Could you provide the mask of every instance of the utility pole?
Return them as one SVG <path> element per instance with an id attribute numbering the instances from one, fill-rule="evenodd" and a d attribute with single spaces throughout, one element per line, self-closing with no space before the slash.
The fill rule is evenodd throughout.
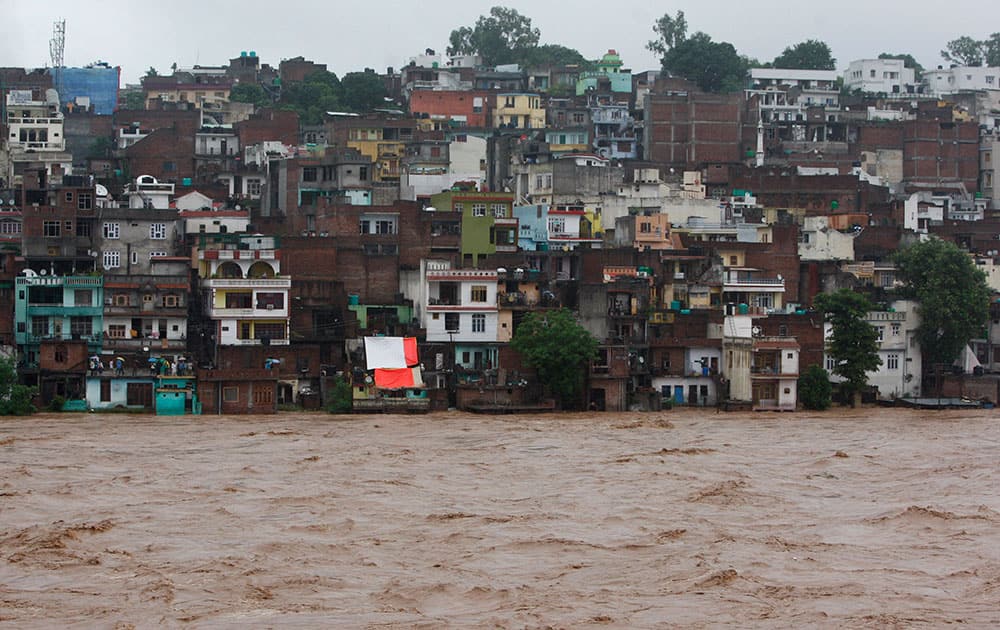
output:
<path id="1" fill-rule="evenodd" d="M 62 73 L 64 65 L 65 31 L 65 19 L 54 21 L 53 28 L 53 35 L 50 41 L 50 59 L 54 76 L 54 85 L 56 90 L 59 94 L 60 104 L 63 98 Z"/>

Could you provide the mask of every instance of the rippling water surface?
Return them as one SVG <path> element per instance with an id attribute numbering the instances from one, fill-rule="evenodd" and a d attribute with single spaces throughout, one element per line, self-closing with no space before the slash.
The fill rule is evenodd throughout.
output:
<path id="1" fill-rule="evenodd" d="M 869 409 L 818 414 L 754 415 L 699 413 L 491 416 L 457 414 L 335 417 L 322 414 L 168 418 L 116 415 L 50 415 L 0 420 L 0 624 L 15 627 L 146 627 L 152 625 L 438 628 L 456 626 L 541 627 L 786 626 L 875 627 L 963 623 L 973 627 L 1000 626 L 1000 418 L 995 411 L 929 412 Z"/>

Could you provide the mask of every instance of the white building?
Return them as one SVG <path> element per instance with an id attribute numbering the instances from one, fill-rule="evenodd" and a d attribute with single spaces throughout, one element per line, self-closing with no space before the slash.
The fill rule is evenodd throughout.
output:
<path id="1" fill-rule="evenodd" d="M 123 195 L 127 200 L 127 207 L 132 208 L 163 209 L 169 208 L 171 199 L 174 193 L 174 183 L 161 183 L 154 177 L 150 175 L 140 175 L 132 184 L 126 185 L 123 191 Z"/>
<path id="2" fill-rule="evenodd" d="M 1000 67 L 978 67 L 954 66 L 946 69 L 942 68 L 925 71 L 922 76 L 922 80 L 926 93 L 937 96 L 964 91 L 1000 90 Z"/>
<path id="3" fill-rule="evenodd" d="M 854 229 L 842 231 L 831 227 L 829 217 L 825 216 L 806 216 L 804 220 L 800 233 L 798 249 L 800 260 L 805 261 L 824 261 L 828 260 L 841 261 L 854 261 L 854 242 L 860 231 Z"/>
<path id="4" fill-rule="evenodd" d="M 64 133 L 64 117 L 59 108 L 59 96 L 55 90 L 46 90 L 45 100 L 37 100 L 31 90 L 11 90 L 6 97 L 6 143 L 9 153 L 7 172 L 0 172 L 12 187 L 19 184 L 22 173 L 28 168 L 34 169 L 41 163 L 50 178 L 55 171 L 59 176 L 72 174 L 72 156 L 66 152 Z"/>
<path id="5" fill-rule="evenodd" d="M 914 69 L 905 67 L 904 61 L 900 59 L 862 59 L 852 61 L 844 74 L 844 87 L 850 91 L 859 90 L 866 93 L 883 94 L 889 95 L 896 94 L 913 94 L 918 93 Z"/>
<path id="6" fill-rule="evenodd" d="M 867 314 L 866 321 L 875 328 L 878 334 L 879 349 L 878 354 L 883 363 L 876 371 L 868 373 L 868 383 L 878 388 L 878 396 L 882 401 L 905 397 L 917 397 L 921 396 L 922 360 L 920 347 L 916 337 L 916 330 L 920 322 L 916 303 L 909 301 L 895 301 L 888 311 L 874 311 Z M 825 353 L 824 358 L 825 367 L 831 374 L 831 381 L 840 382 L 841 378 L 833 374 L 835 363 L 832 357 Z M 824 332 L 827 339 L 832 333 L 831 325 L 826 322 Z"/>
<path id="7" fill-rule="evenodd" d="M 805 120 L 807 108 L 817 106 L 835 108 L 839 106 L 838 72 L 834 70 L 806 70 L 771 68 L 753 68 L 750 72 L 750 84 L 746 91 L 747 98 L 757 95 L 762 121 L 788 121 Z"/>
<path id="8" fill-rule="evenodd" d="M 289 303 L 290 277 L 280 275 L 280 253 L 276 237 L 250 234 L 226 235 L 202 236 L 198 248 L 198 268 L 207 316 L 216 323 L 216 343 L 220 345 L 289 345 Z"/>
<path id="9" fill-rule="evenodd" d="M 494 270 L 452 269 L 450 263 L 445 261 L 423 261 L 422 265 L 426 286 L 424 293 L 426 301 L 418 304 L 417 317 L 423 322 L 428 342 L 459 342 L 467 344 L 478 344 L 496 343 L 498 339 L 498 314 L 497 299 L 498 273 Z"/>

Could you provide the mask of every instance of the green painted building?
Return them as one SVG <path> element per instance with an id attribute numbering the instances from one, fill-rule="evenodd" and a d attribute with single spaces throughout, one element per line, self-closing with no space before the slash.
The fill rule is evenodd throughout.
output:
<path id="1" fill-rule="evenodd" d="M 28 365 L 37 363 L 39 346 L 43 340 L 85 340 L 91 354 L 100 353 L 102 343 L 104 296 L 104 279 L 102 275 L 63 276 L 35 275 L 17 277 L 15 283 L 15 342 Z"/>
<path id="2" fill-rule="evenodd" d="M 478 267 L 481 258 L 499 252 L 517 252 L 518 220 L 513 214 L 514 193 L 452 190 L 431 196 L 431 205 L 443 211 L 460 212 L 462 217 L 460 250 L 462 257 L 462 266 L 467 268 Z"/>

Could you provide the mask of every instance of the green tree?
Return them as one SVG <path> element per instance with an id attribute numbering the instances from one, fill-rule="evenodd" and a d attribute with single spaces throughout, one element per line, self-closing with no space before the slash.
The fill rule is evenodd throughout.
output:
<path id="1" fill-rule="evenodd" d="M 449 38 L 448 54 L 477 54 L 481 56 L 484 64 L 491 66 L 515 62 L 525 50 L 537 47 L 540 37 L 540 30 L 531 26 L 531 19 L 510 8 L 498 6 L 493 6 L 488 16 L 480 16 L 474 27 L 461 27 L 452 31 Z"/>
<path id="2" fill-rule="evenodd" d="M 571 406 L 582 391 L 588 364 L 595 356 L 598 345 L 597 340 L 579 324 L 569 310 L 559 309 L 550 311 L 529 313 L 517 328 L 510 346 L 523 357 L 526 365 L 536 369 L 541 383 L 566 406 Z"/>
<path id="3" fill-rule="evenodd" d="M 831 48 L 823 41 L 811 39 L 785 48 L 783 52 L 775 58 L 771 65 L 776 68 L 789 69 L 836 70 L 836 61 L 832 56 Z"/>
<path id="4" fill-rule="evenodd" d="M 145 100 L 142 91 L 133 90 L 125 93 L 124 106 L 123 108 L 129 110 L 145 110 Z"/>
<path id="5" fill-rule="evenodd" d="M 327 406 L 327 411 L 332 414 L 340 414 L 351 413 L 353 406 L 353 393 L 351 385 L 348 380 L 342 377 L 337 377 L 332 381 L 329 391 L 329 400 Z"/>
<path id="6" fill-rule="evenodd" d="M 150 66 L 145 75 L 145 77 L 155 77 L 160 76 L 155 68 L 155 67 Z"/>
<path id="7" fill-rule="evenodd" d="M 646 45 L 647 49 L 663 57 L 672 49 L 682 43 L 687 38 L 687 23 L 683 11 L 678 10 L 675 16 L 665 14 L 659 18 L 652 28 L 658 37 L 654 40 L 650 40 Z"/>
<path id="8" fill-rule="evenodd" d="M 996 67 L 1000 66 L 1000 32 L 991 34 L 989 38 L 983 41 L 984 61 L 986 66 L 992 67 Z"/>
<path id="9" fill-rule="evenodd" d="M 828 372 L 819 365 L 812 364 L 803 372 L 798 381 L 798 398 L 806 409 L 815 410 L 825 410 L 831 405 L 832 388 Z"/>
<path id="10" fill-rule="evenodd" d="M 36 410 L 32 403 L 32 399 L 36 392 L 35 388 L 19 384 L 14 360 L 9 357 L 0 357 L 0 415 L 11 415 L 20 416 L 33 414 Z"/>
<path id="11" fill-rule="evenodd" d="M 904 67 L 914 69 L 918 76 L 923 73 L 924 68 L 912 55 L 903 53 L 896 54 L 892 53 L 882 53 L 877 57 L 880 59 L 899 59 L 904 61 Z"/>
<path id="12" fill-rule="evenodd" d="M 546 67 L 572 65 L 577 65 L 585 68 L 591 66 L 592 62 L 588 60 L 577 50 L 557 44 L 545 44 L 530 48 L 524 49 L 517 60 L 522 67 Z"/>
<path id="13" fill-rule="evenodd" d="M 695 83 L 705 92 L 732 92 L 741 90 L 745 85 L 749 62 L 747 58 L 738 54 L 732 44 L 725 42 L 714 42 L 708 34 L 698 32 L 667 51 L 661 61 L 664 70 L 674 75 L 683 77 Z"/>
<path id="14" fill-rule="evenodd" d="M 817 295 L 813 306 L 825 314 L 825 320 L 831 324 L 831 333 L 827 340 L 826 349 L 835 364 L 833 373 L 845 379 L 841 386 L 841 391 L 852 401 L 852 405 L 857 404 L 857 397 L 867 384 L 868 380 L 867 373 L 875 371 L 882 363 L 878 353 L 879 347 L 877 330 L 865 320 L 867 314 L 874 307 L 866 297 L 849 289 L 841 289 L 834 293 Z"/>
<path id="15" fill-rule="evenodd" d="M 964 66 L 982 66 L 984 59 L 984 42 L 972 38 L 968 36 L 962 36 L 958 38 L 950 41 L 946 45 L 946 49 L 941 51 L 942 58 L 951 63 Z"/>
<path id="16" fill-rule="evenodd" d="M 320 71 L 307 76 L 303 82 L 292 83 L 284 87 L 279 105 L 284 109 L 288 109 L 298 112 L 301 124 L 321 124 L 323 113 L 327 111 L 336 111 L 342 107 L 342 89 L 338 77 L 333 73 L 326 71 Z"/>
<path id="17" fill-rule="evenodd" d="M 230 92 L 230 101 L 254 104 L 255 108 L 264 107 L 270 103 L 270 99 L 264 89 L 259 85 L 255 83 L 240 83 L 233 86 Z"/>
<path id="18" fill-rule="evenodd" d="M 370 112 L 376 108 L 385 106 L 386 90 L 381 78 L 372 71 L 347 73 L 341 80 L 341 89 L 343 106 L 352 111 L 362 113 Z"/>
<path id="19" fill-rule="evenodd" d="M 917 330 L 917 336 L 925 360 L 931 363 L 951 364 L 957 358 L 971 339 L 981 335 L 989 314 L 990 291 L 983 272 L 978 269 L 970 256 L 953 243 L 933 238 L 898 250 L 894 257 L 901 279 L 907 285 L 900 293 L 919 302 L 920 325 Z"/>

